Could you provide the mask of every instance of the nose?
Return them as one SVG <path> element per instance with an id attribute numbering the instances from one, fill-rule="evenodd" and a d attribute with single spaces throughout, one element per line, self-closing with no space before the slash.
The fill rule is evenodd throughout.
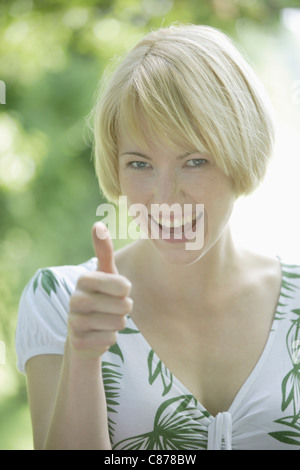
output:
<path id="1" fill-rule="evenodd" d="M 183 191 L 182 186 L 179 179 L 179 176 L 175 170 L 166 169 L 157 174 L 155 181 L 155 185 L 153 193 L 154 195 L 155 203 L 161 204 L 163 203 L 171 205 L 179 202 L 183 199 Z"/>

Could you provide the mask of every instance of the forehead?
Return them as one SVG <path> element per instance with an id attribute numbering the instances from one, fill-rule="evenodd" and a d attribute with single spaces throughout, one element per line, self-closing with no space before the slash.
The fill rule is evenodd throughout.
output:
<path id="1" fill-rule="evenodd" d="M 199 147 L 187 141 L 183 142 L 179 139 L 170 140 L 161 135 L 157 135 L 154 131 L 149 131 L 148 126 L 142 124 L 138 132 L 134 134 L 130 133 L 126 130 L 122 130 L 119 132 L 117 145 L 118 149 L 118 156 L 122 155 L 123 153 L 134 154 L 141 154 L 141 156 L 151 157 L 157 155 L 163 155 L 166 157 L 171 157 L 182 158 L 189 154 L 201 151 Z"/>
<path id="2" fill-rule="evenodd" d="M 196 150 L 202 150 L 199 145 L 196 145 L 190 141 L 187 137 L 180 136 L 176 129 L 166 132 L 166 126 L 153 126 L 147 122 L 143 114 L 139 113 L 132 121 L 128 115 L 128 119 L 119 127 L 117 135 L 117 146 L 119 155 L 126 152 L 139 152 L 147 155 L 159 153 L 159 154 L 172 155 L 176 154 L 178 156 L 193 152 Z"/>
<path id="3" fill-rule="evenodd" d="M 140 156 L 147 158 L 147 157 L 151 158 L 158 155 L 171 158 L 183 158 L 191 153 L 195 153 L 197 149 L 191 146 L 187 147 L 183 145 L 174 145 L 170 146 L 168 143 L 153 137 L 151 134 L 143 134 L 141 139 L 124 132 L 121 132 L 118 138 L 118 155 L 129 154 Z"/>

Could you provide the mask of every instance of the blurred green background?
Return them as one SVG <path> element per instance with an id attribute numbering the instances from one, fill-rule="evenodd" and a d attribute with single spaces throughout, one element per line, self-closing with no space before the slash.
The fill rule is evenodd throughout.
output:
<path id="1" fill-rule="evenodd" d="M 299 1 L 277 0 L 81 0 L 74 1 L 56 0 L 18 0 L 0 2 L 0 78 L 6 85 L 6 103 L 0 105 L 0 450 L 32 449 L 31 426 L 26 394 L 26 379 L 17 371 L 14 341 L 19 298 L 26 283 L 39 267 L 82 263 L 93 255 L 89 230 L 96 219 L 96 208 L 102 202 L 91 159 L 91 140 L 86 128 L 86 117 L 91 108 L 95 89 L 103 71 L 112 58 L 127 51 L 143 35 L 151 29 L 175 22 L 206 24 L 221 28 L 237 40 L 263 78 L 277 106 L 285 105 L 279 110 L 290 118 L 292 113 L 299 115 L 300 93 L 299 49 L 300 42 Z"/>

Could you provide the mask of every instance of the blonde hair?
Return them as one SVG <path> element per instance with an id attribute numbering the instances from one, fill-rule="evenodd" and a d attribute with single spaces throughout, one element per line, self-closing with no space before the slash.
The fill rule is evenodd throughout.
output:
<path id="1" fill-rule="evenodd" d="M 232 41 L 222 32 L 212 27 L 191 25 L 176 25 L 151 32 L 140 41 L 116 68 L 104 87 L 102 83 L 94 110 L 94 149 L 95 167 L 101 189 L 107 199 L 116 202 L 120 194 L 118 175 L 118 137 L 122 131 L 134 137 L 137 142 L 147 143 L 141 124 L 141 115 L 154 136 L 167 145 L 208 152 L 213 156 L 217 164 L 225 174 L 232 178 L 237 196 L 251 193 L 263 179 L 269 158 L 272 152 L 274 132 L 269 102 L 262 85 L 251 68 Z"/>

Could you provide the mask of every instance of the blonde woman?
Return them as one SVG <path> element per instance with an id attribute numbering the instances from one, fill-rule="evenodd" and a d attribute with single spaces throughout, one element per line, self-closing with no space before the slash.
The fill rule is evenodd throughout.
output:
<path id="1" fill-rule="evenodd" d="M 255 74 L 228 37 L 216 29 L 205 26 L 181 25 L 153 31 L 140 41 L 118 66 L 100 92 L 94 110 L 95 164 L 101 188 L 109 201 L 116 202 L 121 195 L 126 196 L 129 208 L 138 203 L 146 209 L 143 219 L 144 236 L 116 252 L 106 228 L 100 222 L 93 227 L 94 258 L 79 266 L 64 266 L 39 270 L 25 289 L 21 300 L 16 341 L 20 368 L 27 376 L 35 449 L 113 449 L 190 450 L 213 449 L 288 450 L 300 448 L 299 389 L 297 346 L 299 340 L 300 267 L 286 265 L 278 259 L 258 255 L 236 245 L 230 231 L 230 218 L 236 199 L 241 195 L 251 193 L 263 180 L 273 143 L 273 126 L 267 98 Z M 200 243 L 195 247 L 186 248 L 201 231 Z M 156 210 L 161 205 L 176 209 L 163 214 Z"/>

